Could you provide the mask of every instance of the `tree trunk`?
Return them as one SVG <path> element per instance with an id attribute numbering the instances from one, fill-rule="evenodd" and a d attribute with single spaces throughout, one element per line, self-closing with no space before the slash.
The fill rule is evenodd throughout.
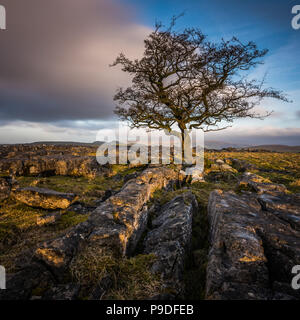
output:
<path id="1" fill-rule="evenodd" d="M 181 129 L 180 127 L 181 133 L 181 148 L 182 160 L 182 164 L 183 164 L 185 163 L 184 158 L 184 148 L 185 136 L 184 129 Z"/>

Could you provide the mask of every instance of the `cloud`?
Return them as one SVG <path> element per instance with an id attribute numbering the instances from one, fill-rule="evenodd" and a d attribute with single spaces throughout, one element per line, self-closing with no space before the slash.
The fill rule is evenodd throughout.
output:
<path id="1" fill-rule="evenodd" d="M 234 143 L 241 144 L 255 145 L 266 144 L 277 144 L 296 145 L 300 145 L 300 128 L 278 128 L 270 126 L 262 127 L 256 127 L 245 126 L 241 127 L 235 127 L 229 128 L 223 131 L 207 133 L 206 138 L 210 140 L 216 140 Z"/>
<path id="2" fill-rule="evenodd" d="M 135 18 L 133 8 L 122 5 L 115 1 L 93 0 L 34 0 L 18 1 L 4 0 L 0 2 L 6 7 L 8 19 L 7 24 L 7 30 L 1 34 L 0 41 L 1 48 L 0 71 L 0 119 L 5 120 L 20 120 L 40 122 L 110 118 L 113 114 L 114 104 L 112 98 L 117 87 L 126 85 L 129 79 L 120 69 L 108 67 L 121 51 L 131 57 L 135 57 L 141 54 L 143 49 L 143 39 L 151 30 L 144 26 L 133 22 Z"/>

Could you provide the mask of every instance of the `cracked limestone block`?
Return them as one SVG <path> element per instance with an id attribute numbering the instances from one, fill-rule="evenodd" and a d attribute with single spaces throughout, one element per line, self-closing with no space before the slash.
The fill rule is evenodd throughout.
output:
<path id="1" fill-rule="evenodd" d="M 192 216 L 197 213 L 198 205 L 193 194 L 188 192 L 176 197 L 161 208 L 157 216 L 152 222 L 153 229 L 148 233 L 144 241 L 145 251 L 148 254 L 153 253 L 157 258 L 152 267 L 152 272 L 156 273 L 160 273 L 164 283 L 162 290 L 166 289 L 173 292 L 174 298 L 179 295 L 184 291 L 183 281 L 184 263 L 187 252 L 191 241 L 192 231 Z"/>
<path id="2" fill-rule="evenodd" d="M 60 209 L 65 209 L 69 207 L 76 199 L 76 195 L 72 193 L 64 193 L 44 188 L 27 187 L 25 188 L 20 188 L 14 191 L 12 194 L 15 199 L 29 206 L 35 207 L 39 207 L 45 209 L 53 209 L 51 210 Z"/>
<path id="3" fill-rule="evenodd" d="M 294 290 L 289 290 L 292 277 L 291 272 L 293 266 L 300 263 L 300 235 L 296 226 L 291 223 L 290 214 L 297 214 L 295 203 L 297 196 L 278 193 L 276 198 L 268 194 L 259 195 L 252 193 L 238 195 L 233 192 L 224 192 L 220 190 L 215 190 L 209 196 L 208 211 L 210 246 L 207 269 L 206 294 L 206 299 L 255 299 L 259 300 L 274 299 L 295 299 L 300 295 Z"/>

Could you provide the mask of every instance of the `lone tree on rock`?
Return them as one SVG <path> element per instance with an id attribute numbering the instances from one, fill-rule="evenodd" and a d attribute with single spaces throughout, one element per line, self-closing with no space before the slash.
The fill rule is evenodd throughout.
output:
<path id="1" fill-rule="evenodd" d="M 231 122 L 238 118 L 256 118 L 263 119 L 271 113 L 261 114 L 257 113 L 252 109 L 259 104 L 263 98 L 272 98 L 287 101 L 286 97 L 281 92 L 271 88 L 264 88 L 264 79 L 260 81 L 246 79 L 247 72 L 262 63 L 262 59 L 266 54 L 268 50 L 259 50 L 254 42 L 243 43 L 234 37 L 226 42 L 223 38 L 219 43 L 208 42 L 201 31 L 194 28 L 185 30 L 181 33 L 173 31 L 176 18 L 174 18 L 169 28 L 165 29 L 158 23 L 155 30 L 144 40 L 145 50 L 142 59 L 130 60 L 122 52 L 111 66 L 121 65 L 123 71 L 132 75 L 132 86 L 125 89 L 121 88 L 116 92 L 114 99 L 118 103 L 115 112 L 122 120 L 129 121 L 132 128 L 147 127 L 145 128 L 164 130 L 173 135 L 176 124 L 180 131 L 182 147 L 185 139 L 184 130 L 189 129 L 201 129 L 205 132 L 222 130 L 228 127 Z"/>

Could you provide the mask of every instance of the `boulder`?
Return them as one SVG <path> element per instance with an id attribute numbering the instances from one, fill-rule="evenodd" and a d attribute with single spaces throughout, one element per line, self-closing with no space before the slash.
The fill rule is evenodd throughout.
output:
<path id="1" fill-rule="evenodd" d="M 265 193 L 278 193 L 276 192 L 286 193 L 288 189 L 284 186 L 285 185 L 272 183 L 271 181 L 260 176 L 249 172 L 245 172 L 238 183 L 238 187 L 243 188 L 249 188 L 260 194 Z"/>
<path id="2" fill-rule="evenodd" d="M 152 229 L 147 235 L 144 241 L 145 253 L 153 253 L 157 258 L 152 267 L 152 271 L 160 273 L 163 280 L 163 286 L 162 290 L 166 290 L 174 295 L 173 298 L 177 297 L 182 294 L 184 289 L 183 284 L 184 261 L 191 241 L 192 229 L 192 215 L 197 213 L 198 206 L 195 197 L 192 193 L 188 192 L 176 197 L 162 207 L 157 216 L 152 222 Z"/>
<path id="3" fill-rule="evenodd" d="M 256 170 L 257 168 L 256 166 L 244 160 L 228 158 L 226 162 L 229 164 L 238 171 L 240 172 L 244 172 L 252 170 Z"/>
<path id="4" fill-rule="evenodd" d="M 45 292 L 42 297 L 43 300 L 73 300 L 77 298 L 79 293 L 80 287 L 80 285 L 71 283 L 67 283 L 69 284 L 66 284 L 54 286 L 50 289 Z"/>
<path id="5" fill-rule="evenodd" d="M 296 194 L 292 195 L 293 194 L 280 193 L 272 194 L 266 193 L 258 196 L 258 200 L 261 205 L 263 210 L 271 213 L 276 216 L 280 219 L 290 224 L 293 229 L 300 231 L 300 194 Z"/>
<path id="6" fill-rule="evenodd" d="M 52 212 L 48 214 L 37 218 L 37 225 L 40 226 L 46 225 L 53 224 L 59 220 L 61 216 L 61 213 L 59 212 Z"/>
<path id="7" fill-rule="evenodd" d="M 63 193 L 48 189 L 44 188 L 30 187 L 20 188 L 14 191 L 12 194 L 15 199 L 29 206 L 35 207 L 39 207 L 45 209 L 49 209 L 53 210 L 58 209 L 65 209 L 69 207 L 76 199 L 76 195 L 71 193 Z"/>
<path id="8" fill-rule="evenodd" d="M 228 164 L 223 161 L 224 160 L 218 159 L 213 163 L 212 163 L 210 167 L 210 171 L 230 172 L 235 173 L 238 171 L 232 167 Z"/>
<path id="9" fill-rule="evenodd" d="M 294 265 L 300 264 L 300 234 L 296 227 L 291 224 L 291 219 L 287 218 L 288 214 L 294 215 L 293 222 L 294 224 L 299 216 L 298 196 L 291 196 L 288 200 L 285 194 L 278 195 L 276 200 L 266 195 L 262 196 L 252 193 L 238 195 L 233 192 L 224 192 L 217 190 L 210 193 L 208 208 L 208 215 L 210 230 L 210 246 L 207 269 L 206 295 L 207 299 L 276 299 L 280 297 L 295 299 L 299 297 L 299 292 L 292 290 L 290 285 L 292 277 L 291 270 Z M 296 205 L 287 206 L 288 201 Z"/>
<path id="10" fill-rule="evenodd" d="M 217 159 L 216 161 L 215 159 L 215 163 L 218 165 L 223 165 L 224 163 L 224 161 L 220 159 Z"/>
<path id="11" fill-rule="evenodd" d="M 13 178 L 9 177 L 0 177 L 0 201 L 2 201 L 10 196 L 11 190 L 15 188 L 16 186 L 16 182 Z"/>

